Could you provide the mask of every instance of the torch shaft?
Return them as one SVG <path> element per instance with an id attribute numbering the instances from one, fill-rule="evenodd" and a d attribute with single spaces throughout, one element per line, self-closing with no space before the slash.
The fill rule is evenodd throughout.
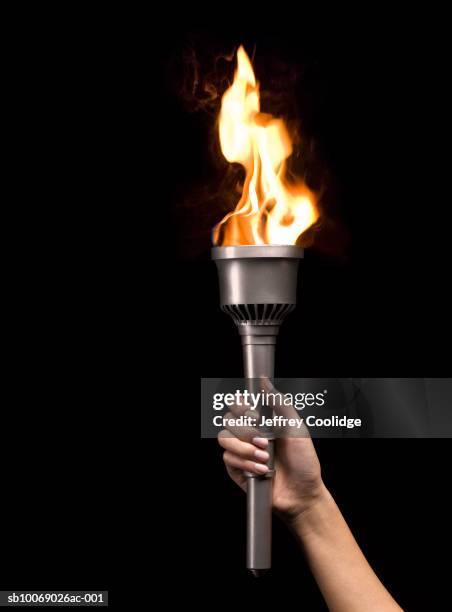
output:
<path id="1" fill-rule="evenodd" d="M 270 477 L 266 478 L 258 477 L 248 477 L 247 482 L 247 567 L 254 575 L 259 576 L 259 572 L 267 570 L 271 567 L 272 513 L 272 491 L 273 479 Z"/>
<path id="2" fill-rule="evenodd" d="M 262 430 L 262 435 L 270 439 L 267 449 L 270 456 L 268 463 L 271 472 L 264 476 L 258 476 L 247 472 L 247 567 L 257 576 L 263 571 L 271 568 L 272 512 L 272 499 L 274 456 L 274 443 L 271 430 L 267 428 Z M 257 334 L 242 332 L 242 339 L 245 376 L 248 380 L 248 388 L 252 393 L 261 391 L 260 377 L 274 378 L 274 359 L 277 328 L 273 327 L 264 328 L 262 327 L 254 330 Z"/>
<path id="3" fill-rule="evenodd" d="M 299 260 L 303 257 L 303 248 L 292 245 L 237 245 L 212 248 L 212 257 L 218 268 L 220 291 L 220 299 L 223 310 L 231 316 L 236 324 L 242 339 L 245 376 L 248 380 L 248 390 L 261 391 L 260 377 L 274 378 L 274 350 L 279 327 L 289 312 L 295 307 L 297 294 L 297 277 Z M 270 470 L 264 477 L 245 472 L 248 479 L 247 512 L 247 566 L 257 576 L 271 566 L 271 524 L 274 436 L 270 428 L 264 429 L 260 428 L 261 434 L 269 439 L 268 449 L 270 456 L 268 463 Z M 270 417 L 273 412 L 267 408 Z"/>

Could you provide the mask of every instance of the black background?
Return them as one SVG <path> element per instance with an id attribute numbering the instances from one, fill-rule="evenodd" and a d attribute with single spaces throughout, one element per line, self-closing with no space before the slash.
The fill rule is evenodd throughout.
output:
<path id="1" fill-rule="evenodd" d="M 213 441 L 201 440 L 199 460 L 194 453 L 198 437 L 199 377 L 241 375 L 240 343 L 230 321 L 219 311 L 216 272 L 209 258 L 211 224 L 221 217 L 205 195 L 217 186 L 224 168 L 214 140 L 215 107 L 195 113 L 185 87 L 187 49 L 194 49 L 202 66 L 242 42 L 254 56 L 263 91 L 273 77 L 298 73 L 297 85 L 291 87 L 290 108 L 297 108 L 309 154 L 304 171 L 318 190 L 327 222 L 303 261 L 298 308 L 285 324 L 278 345 L 277 374 L 287 376 L 448 376 L 450 340 L 447 301 L 449 270 L 446 43 L 440 31 L 424 24 L 430 35 L 428 45 L 416 26 L 364 21 L 346 30 L 317 22 L 317 26 L 228 28 L 197 27 L 181 33 L 172 22 L 161 24 L 109 15 L 63 19 L 36 32 L 32 15 L 15 24 L 15 51 L 10 61 L 13 140 L 9 158 L 22 161 L 15 180 L 6 270 L 11 276 L 11 344 L 6 371 L 9 384 L 1 451 L 4 480 L 1 581 L 5 588 L 110 588 L 114 602 L 127 597 L 130 587 L 149 588 L 158 574 L 186 581 L 199 595 L 213 583 L 257 589 L 244 569 L 244 497 L 225 476 L 219 449 Z M 448 481 L 450 444 L 448 440 L 353 440 L 317 442 L 324 478 L 373 567 L 407 610 L 435 609 L 444 598 L 441 552 L 450 549 Z M 275 522 L 274 567 L 262 590 L 275 578 L 307 610 L 325 609 L 300 552 L 283 526 Z M 167 391 L 184 393 L 183 405 L 193 413 L 193 430 L 161 432 L 148 417 L 166 411 L 176 419 L 179 406 Z M 159 535 L 165 543 L 156 551 Z"/>
<path id="2" fill-rule="evenodd" d="M 309 180 L 323 187 L 321 204 L 332 222 L 331 232 L 320 233 L 301 266 L 298 310 L 284 324 L 277 350 L 277 372 L 281 375 L 344 376 L 447 376 L 449 365 L 444 350 L 450 337 L 446 306 L 447 264 L 446 241 L 441 226 L 447 223 L 447 208 L 442 186 L 443 82 L 441 40 L 427 51 L 407 29 L 374 33 L 368 28 L 341 35 L 329 32 L 300 36 L 263 29 L 235 32 L 195 31 L 170 40 L 167 60 L 168 72 L 174 79 L 174 48 L 195 49 L 201 65 L 206 55 L 228 52 L 241 42 L 255 57 L 255 66 L 263 91 L 271 70 L 289 66 L 300 75 L 295 91 L 305 141 L 317 153 L 305 169 Z M 355 440 L 316 442 L 324 477 L 371 564 L 402 606 L 409 610 L 433 608 L 442 600 L 440 549 L 450 546 L 448 478 L 448 440 Z M 213 180 L 222 164 L 211 162 L 212 115 L 186 112 L 191 104 L 168 93 L 168 111 L 171 157 L 176 166 L 173 200 L 177 201 L 174 221 L 183 247 L 173 273 L 178 280 L 174 301 L 173 319 L 185 319 L 176 334 L 187 349 L 186 384 L 191 389 L 196 376 L 239 376 L 241 371 L 239 340 L 230 321 L 219 311 L 216 272 L 208 257 L 208 233 L 199 229 L 208 213 L 202 199 L 194 203 L 200 184 Z M 218 581 L 218 576 L 256 590 L 244 569 L 245 499 L 224 474 L 220 451 L 212 440 L 201 440 L 200 497 L 195 506 L 202 527 L 192 535 L 198 551 L 197 571 L 204 581 Z M 310 610 L 325 609 L 301 554 L 284 527 L 275 520 L 273 570 L 266 580 L 283 579 L 288 597 Z M 180 176 L 177 160 L 185 160 Z M 179 204 L 188 194 L 189 206 Z"/>

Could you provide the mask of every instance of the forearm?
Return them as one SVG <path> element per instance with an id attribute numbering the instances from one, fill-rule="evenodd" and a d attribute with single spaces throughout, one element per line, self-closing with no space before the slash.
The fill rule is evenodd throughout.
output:
<path id="1" fill-rule="evenodd" d="M 321 492 L 311 507 L 293 522 L 293 527 L 304 548 L 311 570 L 331 612 L 380 612 L 401 610 L 375 574 L 365 558 L 348 527 L 334 500 L 323 484 Z"/>

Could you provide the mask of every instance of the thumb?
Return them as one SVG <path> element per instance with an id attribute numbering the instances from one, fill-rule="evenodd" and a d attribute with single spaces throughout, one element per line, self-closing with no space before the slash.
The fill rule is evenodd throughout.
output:
<path id="1" fill-rule="evenodd" d="M 281 416 L 286 419 L 301 419 L 300 415 L 293 406 L 292 399 L 282 392 L 278 391 L 269 378 L 265 377 L 261 377 L 260 381 L 263 390 L 266 394 L 266 404 L 273 409 L 276 415 Z M 300 427 L 288 425 L 282 426 L 279 430 L 279 437 L 310 437 L 309 431 L 304 423 Z"/>

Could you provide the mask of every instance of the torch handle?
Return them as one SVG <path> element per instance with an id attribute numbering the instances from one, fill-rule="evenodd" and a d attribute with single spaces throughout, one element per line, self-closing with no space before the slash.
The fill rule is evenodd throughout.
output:
<path id="1" fill-rule="evenodd" d="M 261 572 L 268 570 L 271 566 L 272 520 L 272 500 L 273 478 L 272 474 L 265 476 L 251 476 L 247 473 L 247 567 L 255 576 L 259 576 Z M 274 441 L 270 440 L 267 448 L 271 456 L 273 456 Z"/>
<path id="2" fill-rule="evenodd" d="M 267 448 L 270 458 L 267 464 L 270 469 L 269 473 L 263 476 L 259 476 L 246 472 L 247 480 L 247 567 L 255 576 L 259 576 L 271 567 L 272 513 L 272 500 L 274 465 L 274 442 L 271 431 L 267 429 L 261 434 L 270 440 Z M 256 392 L 261 391 L 260 377 L 274 378 L 274 357 L 276 337 L 279 328 L 272 326 L 241 330 L 243 350 L 245 378 L 249 379 L 248 387 L 250 391 Z"/>

